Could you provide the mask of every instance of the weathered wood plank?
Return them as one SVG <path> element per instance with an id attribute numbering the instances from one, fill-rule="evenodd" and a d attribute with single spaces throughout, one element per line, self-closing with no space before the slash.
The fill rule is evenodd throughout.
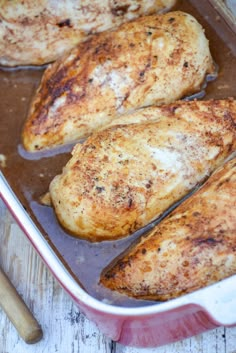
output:
<path id="1" fill-rule="evenodd" d="M 73 303 L 69 297 L 61 288 L 42 262 L 5 207 L 0 199 L 0 264 L 15 286 L 42 326 L 44 333 L 43 339 L 38 343 L 32 346 L 24 343 L 18 336 L 14 328 L 3 313 L 0 310 L 0 353 L 65 353 L 178 353 L 236 353 L 236 328 L 220 328 L 186 340 L 162 347 L 150 349 L 141 349 L 129 347 L 125 347 L 119 344 L 113 344 L 99 332 L 95 325 L 84 316 Z"/>
<path id="2" fill-rule="evenodd" d="M 43 353 L 65 352 L 72 353 L 111 353 L 111 342 L 100 333 L 93 323 L 86 319 L 84 315 L 80 313 L 69 297 L 54 279 L 19 228 L 15 223 L 11 216 L 0 200 L 0 239 L 1 243 L 0 252 L 0 264 L 9 277 L 16 288 L 40 323 L 44 333 L 44 338 L 38 343 L 33 345 L 28 345 L 21 340 L 14 328 L 5 315 L 0 310 L 0 353 Z"/>

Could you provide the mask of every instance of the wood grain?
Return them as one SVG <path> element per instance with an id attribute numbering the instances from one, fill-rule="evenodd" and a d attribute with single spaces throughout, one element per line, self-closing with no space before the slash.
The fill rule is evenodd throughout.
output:
<path id="1" fill-rule="evenodd" d="M 0 252 L 0 264 L 11 280 L 14 285 L 41 325 L 43 330 L 44 335 L 42 340 L 32 346 L 26 344 L 18 335 L 15 329 L 4 313 L 0 310 L 0 353 L 88 353 L 236 353 L 236 328 L 220 328 L 201 335 L 159 348 L 143 349 L 122 346 L 114 343 L 101 334 L 94 324 L 87 319 L 78 309 L 52 276 L 43 263 L 7 210 L 2 201 L 0 199 L 0 239 L 1 243 Z"/>
<path id="2" fill-rule="evenodd" d="M 42 337 L 42 331 L 38 323 L 35 319 L 22 299 L 19 295 L 15 288 L 9 280 L 5 273 L 0 268 L 0 305 L 3 310 L 15 327 L 17 331 L 24 341 L 29 344 L 38 342 Z"/>

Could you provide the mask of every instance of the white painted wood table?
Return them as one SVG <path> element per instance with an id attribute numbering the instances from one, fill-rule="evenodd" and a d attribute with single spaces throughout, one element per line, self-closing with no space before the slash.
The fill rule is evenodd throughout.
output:
<path id="1" fill-rule="evenodd" d="M 236 353 L 236 328 L 220 328 L 177 343 L 157 348 L 141 349 L 129 347 L 125 347 L 119 344 L 115 344 L 99 332 L 95 325 L 86 318 L 73 303 L 66 293 L 64 292 L 43 263 L 6 208 L 0 199 L 0 264 L 41 325 L 44 333 L 43 339 L 39 342 L 33 345 L 28 345 L 20 339 L 16 331 L 3 312 L 0 310 L 0 353 L 114 353 L 232 353 Z"/>

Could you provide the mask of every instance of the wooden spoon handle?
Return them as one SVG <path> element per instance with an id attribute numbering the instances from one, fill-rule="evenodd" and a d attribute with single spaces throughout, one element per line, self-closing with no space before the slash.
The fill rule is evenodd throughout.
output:
<path id="1" fill-rule="evenodd" d="M 43 334 L 41 329 L 38 323 L 26 305 L 23 300 L 19 295 L 16 290 L 7 277 L 4 272 L 0 268 L 0 305 L 5 312 L 8 317 L 17 330 L 19 334 L 25 342 L 29 344 L 38 342 L 42 338 Z"/>

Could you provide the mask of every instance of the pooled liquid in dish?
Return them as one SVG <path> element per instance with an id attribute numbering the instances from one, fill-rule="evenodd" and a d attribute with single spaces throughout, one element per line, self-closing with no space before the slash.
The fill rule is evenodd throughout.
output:
<path id="1" fill-rule="evenodd" d="M 67 234 L 58 223 L 52 208 L 43 206 L 38 201 L 40 196 L 46 192 L 53 177 L 61 172 L 62 168 L 70 158 L 70 149 L 62 153 L 54 151 L 50 155 L 46 153 L 34 154 L 26 153 L 18 148 L 21 142 L 21 131 L 26 118 L 30 102 L 39 84 L 42 74 L 41 70 L 19 70 L 15 71 L 0 71 L 0 95 L 1 125 L 0 129 L 1 145 L 1 153 L 7 157 L 6 168 L 1 168 L 16 195 L 41 231 L 44 237 L 73 276 L 91 295 L 99 299 L 116 305 L 131 306 L 140 306 L 152 304 L 152 301 L 141 301 L 130 299 L 123 295 L 112 293 L 98 284 L 101 271 L 117 256 L 133 242 L 140 237 L 143 230 L 137 232 L 126 239 L 109 242 L 96 243 L 92 244 L 86 240 L 76 239 Z M 235 37 L 211 6 L 208 2 L 190 1 L 179 1 L 175 9 L 188 12 L 198 19 L 206 31 L 206 35 L 210 42 L 210 47 L 212 55 L 219 68 L 219 74 L 216 80 L 207 84 L 204 99 L 214 98 L 219 99 L 235 96 L 236 89 L 234 76 L 231 68 L 236 66 L 236 54 L 234 50 L 236 43 Z M 152 228 L 152 223 L 148 228 Z"/>

